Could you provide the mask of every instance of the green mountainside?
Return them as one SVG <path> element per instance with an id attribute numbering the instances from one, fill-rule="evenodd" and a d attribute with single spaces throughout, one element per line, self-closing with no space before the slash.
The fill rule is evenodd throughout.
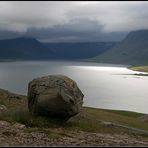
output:
<path id="1" fill-rule="evenodd" d="M 93 58 L 90 60 L 93 61 L 103 63 L 121 64 L 134 65 L 147 65 L 148 63 L 148 30 L 140 30 L 138 31 L 134 31 L 129 33 L 124 40 L 123 40 L 118 44 L 109 50 L 100 55 Z"/>

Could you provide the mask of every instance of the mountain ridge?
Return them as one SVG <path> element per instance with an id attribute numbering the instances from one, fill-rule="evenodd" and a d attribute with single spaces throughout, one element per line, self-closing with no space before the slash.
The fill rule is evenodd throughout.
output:
<path id="1" fill-rule="evenodd" d="M 93 58 L 92 61 L 94 61 L 104 63 L 120 64 L 137 65 L 147 65 L 148 63 L 148 30 L 139 30 L 137 31 L 133 31 L 128 34 L 120 43 L 104 53 L 100 55 Z"/>
<path id="2" fill-rule="evenodd" d="M 83 59 L 93 57 L 99 54 L 103 54 L 102 53 L 107 51 L 108 50 L 112 47 L 116 45 L 119 42 L 78 42 L 74 43 L 45 43 L 43 44 L 53 50 L 56 55 L 60 58 L 63 59 Z"/>
<path id="3" fill-rule="evenodd" d="M 104 52 L 117 43 L 115 42 L 96 42 L 72 43 L 45 43 L 41 42 L 34 38 L 26 36 L 21 36 L 23 37 L 19 37 L 10 39 L 6 39 L 0 40 L 0 59 L 2 60 L 6 59 L 25 60 L 42 60 L 59 59 L 72 60 L 89 58 L 95 56 Z"/>
<path id="4" fill-rule="evenodd" d="M 47 58 L 53 56 L 53 52 L 48 48 L 40 43 L 40 42 L 33 38 L 27 37 L 19 37 L 11 39 L 0 40 L 0 59 L 28 59 L 43 58 Z M 47 53 L 46 54 L 42 52 L 44 48 L 45 51 L 46 50 Z"/>

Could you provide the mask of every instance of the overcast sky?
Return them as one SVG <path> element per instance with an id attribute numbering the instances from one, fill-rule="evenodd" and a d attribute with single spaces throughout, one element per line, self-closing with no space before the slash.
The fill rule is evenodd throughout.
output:
<path id="1" fill-rule="evenodd" d="M 85 41 L 103 41 L 122 40 L 129 31 L 143 29 L 148 29 L 148 2 L 146 1 L 140 2 L 142 1 L 111 1 L 113 2 L 108 1 L 102 2 L 104 1 L 89 1 L 68 1 L 70 2 L 62 1 L 31 1 L 22 2 L 16 1 L 15 2 L 9 1 L 0 1 L 0 39 L 5 38 L 9 38 L 22 35 L 26 35 L 35 37 L 41 41 L 56 42 L 62 42 Z"/>

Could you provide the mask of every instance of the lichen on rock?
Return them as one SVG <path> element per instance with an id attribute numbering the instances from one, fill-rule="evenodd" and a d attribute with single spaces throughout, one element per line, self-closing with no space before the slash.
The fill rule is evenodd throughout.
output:
<path id="1" fill-rule="evenodd" d="M 50 76 L 46 76 L 39 78 L 34 79 L 29 83 L 28 88 L 28 107 L 30 112 L 34 115 L 42 115 L 63 118 L 69 118 L 79 113 L 81 109 L 83 103 L 83 99 L 84 95 L 83 94 L 74 81 L 68 77 L 63 75 L 48 75 Z"/>

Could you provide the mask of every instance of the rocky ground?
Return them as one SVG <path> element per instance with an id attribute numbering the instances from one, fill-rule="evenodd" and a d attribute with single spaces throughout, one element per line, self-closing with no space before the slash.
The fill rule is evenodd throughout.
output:
<path id="1" fill-rule="evenodd" d="M 146 137 L 136 136 L 128 134 L 107 134 L 95 133 L 80 131 L 73 131 L 75 130 L 66 131 L 62 128 L 58 128 L 52 129 L 48 128 L 40 130 L 35 128 L 29 128 L 25 127 L 25 125 L 17 123 L 13 124 L 10 123 L 5 121 L 0 121 L 0 146 L 148 146 L 148 138 Z"/>

